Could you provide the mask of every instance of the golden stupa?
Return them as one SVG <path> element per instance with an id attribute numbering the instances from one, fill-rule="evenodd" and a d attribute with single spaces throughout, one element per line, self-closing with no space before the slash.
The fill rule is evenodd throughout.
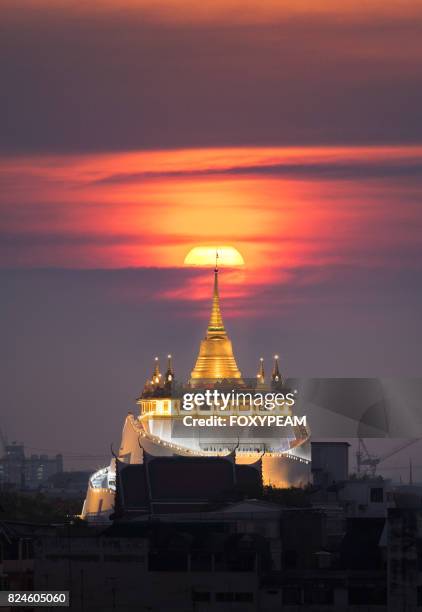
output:
<path id="1" fill-rule="evenodd" d="M 216 265 L 214 272 L 214 283 L 212 307 L 211 314 L 205 338 L 201 341 L 199 353 L 195 366 L 191 374 L 190 382 L 192 386 L 199 386 L 205 382 L 217 382 L 223 380 L 229 380 L 241 384 L 243 383 L 240 370 L 237 365 L 233 352 L 232 344 L 225 329 L 221 312 L 218 285 L 218 269 Z"/>

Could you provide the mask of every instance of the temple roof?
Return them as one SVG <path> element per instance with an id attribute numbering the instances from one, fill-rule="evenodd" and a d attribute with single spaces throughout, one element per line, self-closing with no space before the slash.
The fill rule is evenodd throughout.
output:
<path id="1" fill-rule="evenodd" d="M 162 513 L 204 510 L 214 505 L 232 501 L 246 495 L 252 497 L 258 496 L 262 488 L 262 474 L 260 466 L 236 465 L 230 457 L 154 457 L 145 452 L 143 464 L 126 464 L 116 460 L 116 515 L 122 516 L 128 513 Z"/>

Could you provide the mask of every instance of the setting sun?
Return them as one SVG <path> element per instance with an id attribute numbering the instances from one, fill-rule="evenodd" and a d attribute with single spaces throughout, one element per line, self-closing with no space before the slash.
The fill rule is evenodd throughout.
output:
<path id="1" fill-rule="evenodd" d="M 207 266 L 215 265 L 216 261 L 216 255 L 218 252 L 218 265 L 228 266 L 230 267 L 241 266 L 245 263 L 243 258 L 239 251 L 235 247 L 229 246 L 199 246 L 191 249 L 184 259 L 184 265 Z"/>

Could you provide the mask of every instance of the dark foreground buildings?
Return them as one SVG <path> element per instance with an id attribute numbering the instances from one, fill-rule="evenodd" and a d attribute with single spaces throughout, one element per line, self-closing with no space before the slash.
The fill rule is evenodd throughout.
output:
<path id="1" fill-rule="evenodd" d="M 362 490 L 368 492 L 367 503 L 352 504 L 347 480 L 331 481 L 329 485 L 314 485 L 304 492 L 300 506 L 287 506 L 282 497 L 276 502 L 267 501 L 262 491 L 260 465 L 237 466 L 232 458 L 146 457 L 141 465 L 117 465 L 115 512 L 106 524 L 79 523 L 47 526 L 8 522 L 0 523 L 1 560 L 0 575 L 4 589 L 70 590 L 71 609 L 91 611 L 134 610 L 167 611 L 295 611 L 301 610 L 359 612 L 416 611 L 422 607 L 422 499 L 417 486 L 403 494 L 393 491 L 391 496 L 376 495 L 377 501 L 371 501 L 371 490 L 384 490 L 385 481 L 362 478 L 358 499 L 363 500 Z"/>

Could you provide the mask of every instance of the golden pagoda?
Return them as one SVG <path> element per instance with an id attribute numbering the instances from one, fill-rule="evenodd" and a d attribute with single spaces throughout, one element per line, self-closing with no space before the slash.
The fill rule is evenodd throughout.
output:
<path id="1" fill-rule="evenodd" d="M 183 396 L 195 394 L 185 392 L 227 381 L 231 383 L 229 389 L 240 386 L 244 395 L 255 392 L 262 393 L 276 389 L 285 390 L 276 354 L 271 377 L 266 376 L 263 357 L 259 362 L 259 368 L 255 379 L 243 380 L 235 359 L 231 342 L 225 329 L 221 313 L 218 284 L 217 253 L 214 273 L 214 284 L 211 314 L 205 338 L 201 341 L 199 353 L 188 385 L 177 384 L 171 354 L 167 356 L 167 370 L 161 371 L 159 358 L 155 357 L 152 373 L 148 376 L 141 395 L 137 400 L 139 416 L 129 412 L 124 423 L 120 448 L 117 456 L 113 454 L 110 464 L 97 470 L 89 479 L 87 494 L 81 516 L 87 520 L 98 521 L 101 517 L 108 518 L 115 508 L 115 496 L 117 477 L 116 464 L 139 464 L 152 457 L 230 457 L 238 463 L 256 463 L 264 455 L 264 481 L 269 484 L 285 483 L 289 473 L 289 466 L 297 461 L 309 463 L 308 442 L 310 433 L 306 426 L 301 424 L 286 427 L 284 435 L 279 434 L 275 426 L 272 437 L 261 435 L 259 427 L 247 427 L 245 436 L 240 437 L 236 428 L 226 436 L 221 437 L 217 427 L 210 426 L 208 435 L 201 435 L 201 427 L 195 427 L 185 433 L 184 419 L 188 416 L 203 417 L 205 412 L 200 404 L 191 409 L 183 407 Z M 253 415 L 262 412 L 261 407 L 248 402 L 242 416 Z M 220 406 L 217 401 L 210 406 L 210 416 L 221 415 Z M 240 411 L 232 401 L 225 410 L 227 415 L 235 415 Z M 275 409 L 276 415 L 285 415 L 285 405 Z M 282 457 L 285 462 L 279 470 L 277 462 Z"/>
<path id="2" fill-rule="evenodd" d="M 241 373 L 237 365 L 233 352 L 232 344 L 225 329 L 221 312 L 218 285 L 218 268 L 216 264 L 214 271 L 214 283 L 212 307 L 211 314 L 205 338 L 201 341 L 199 353 L 195 366 L 191 374 L 190 383 L 193 386 L 199 386 L 207 382 L 217 382 L 223 380 L 230 380 L 239 384 L 243 384 Z"/>

